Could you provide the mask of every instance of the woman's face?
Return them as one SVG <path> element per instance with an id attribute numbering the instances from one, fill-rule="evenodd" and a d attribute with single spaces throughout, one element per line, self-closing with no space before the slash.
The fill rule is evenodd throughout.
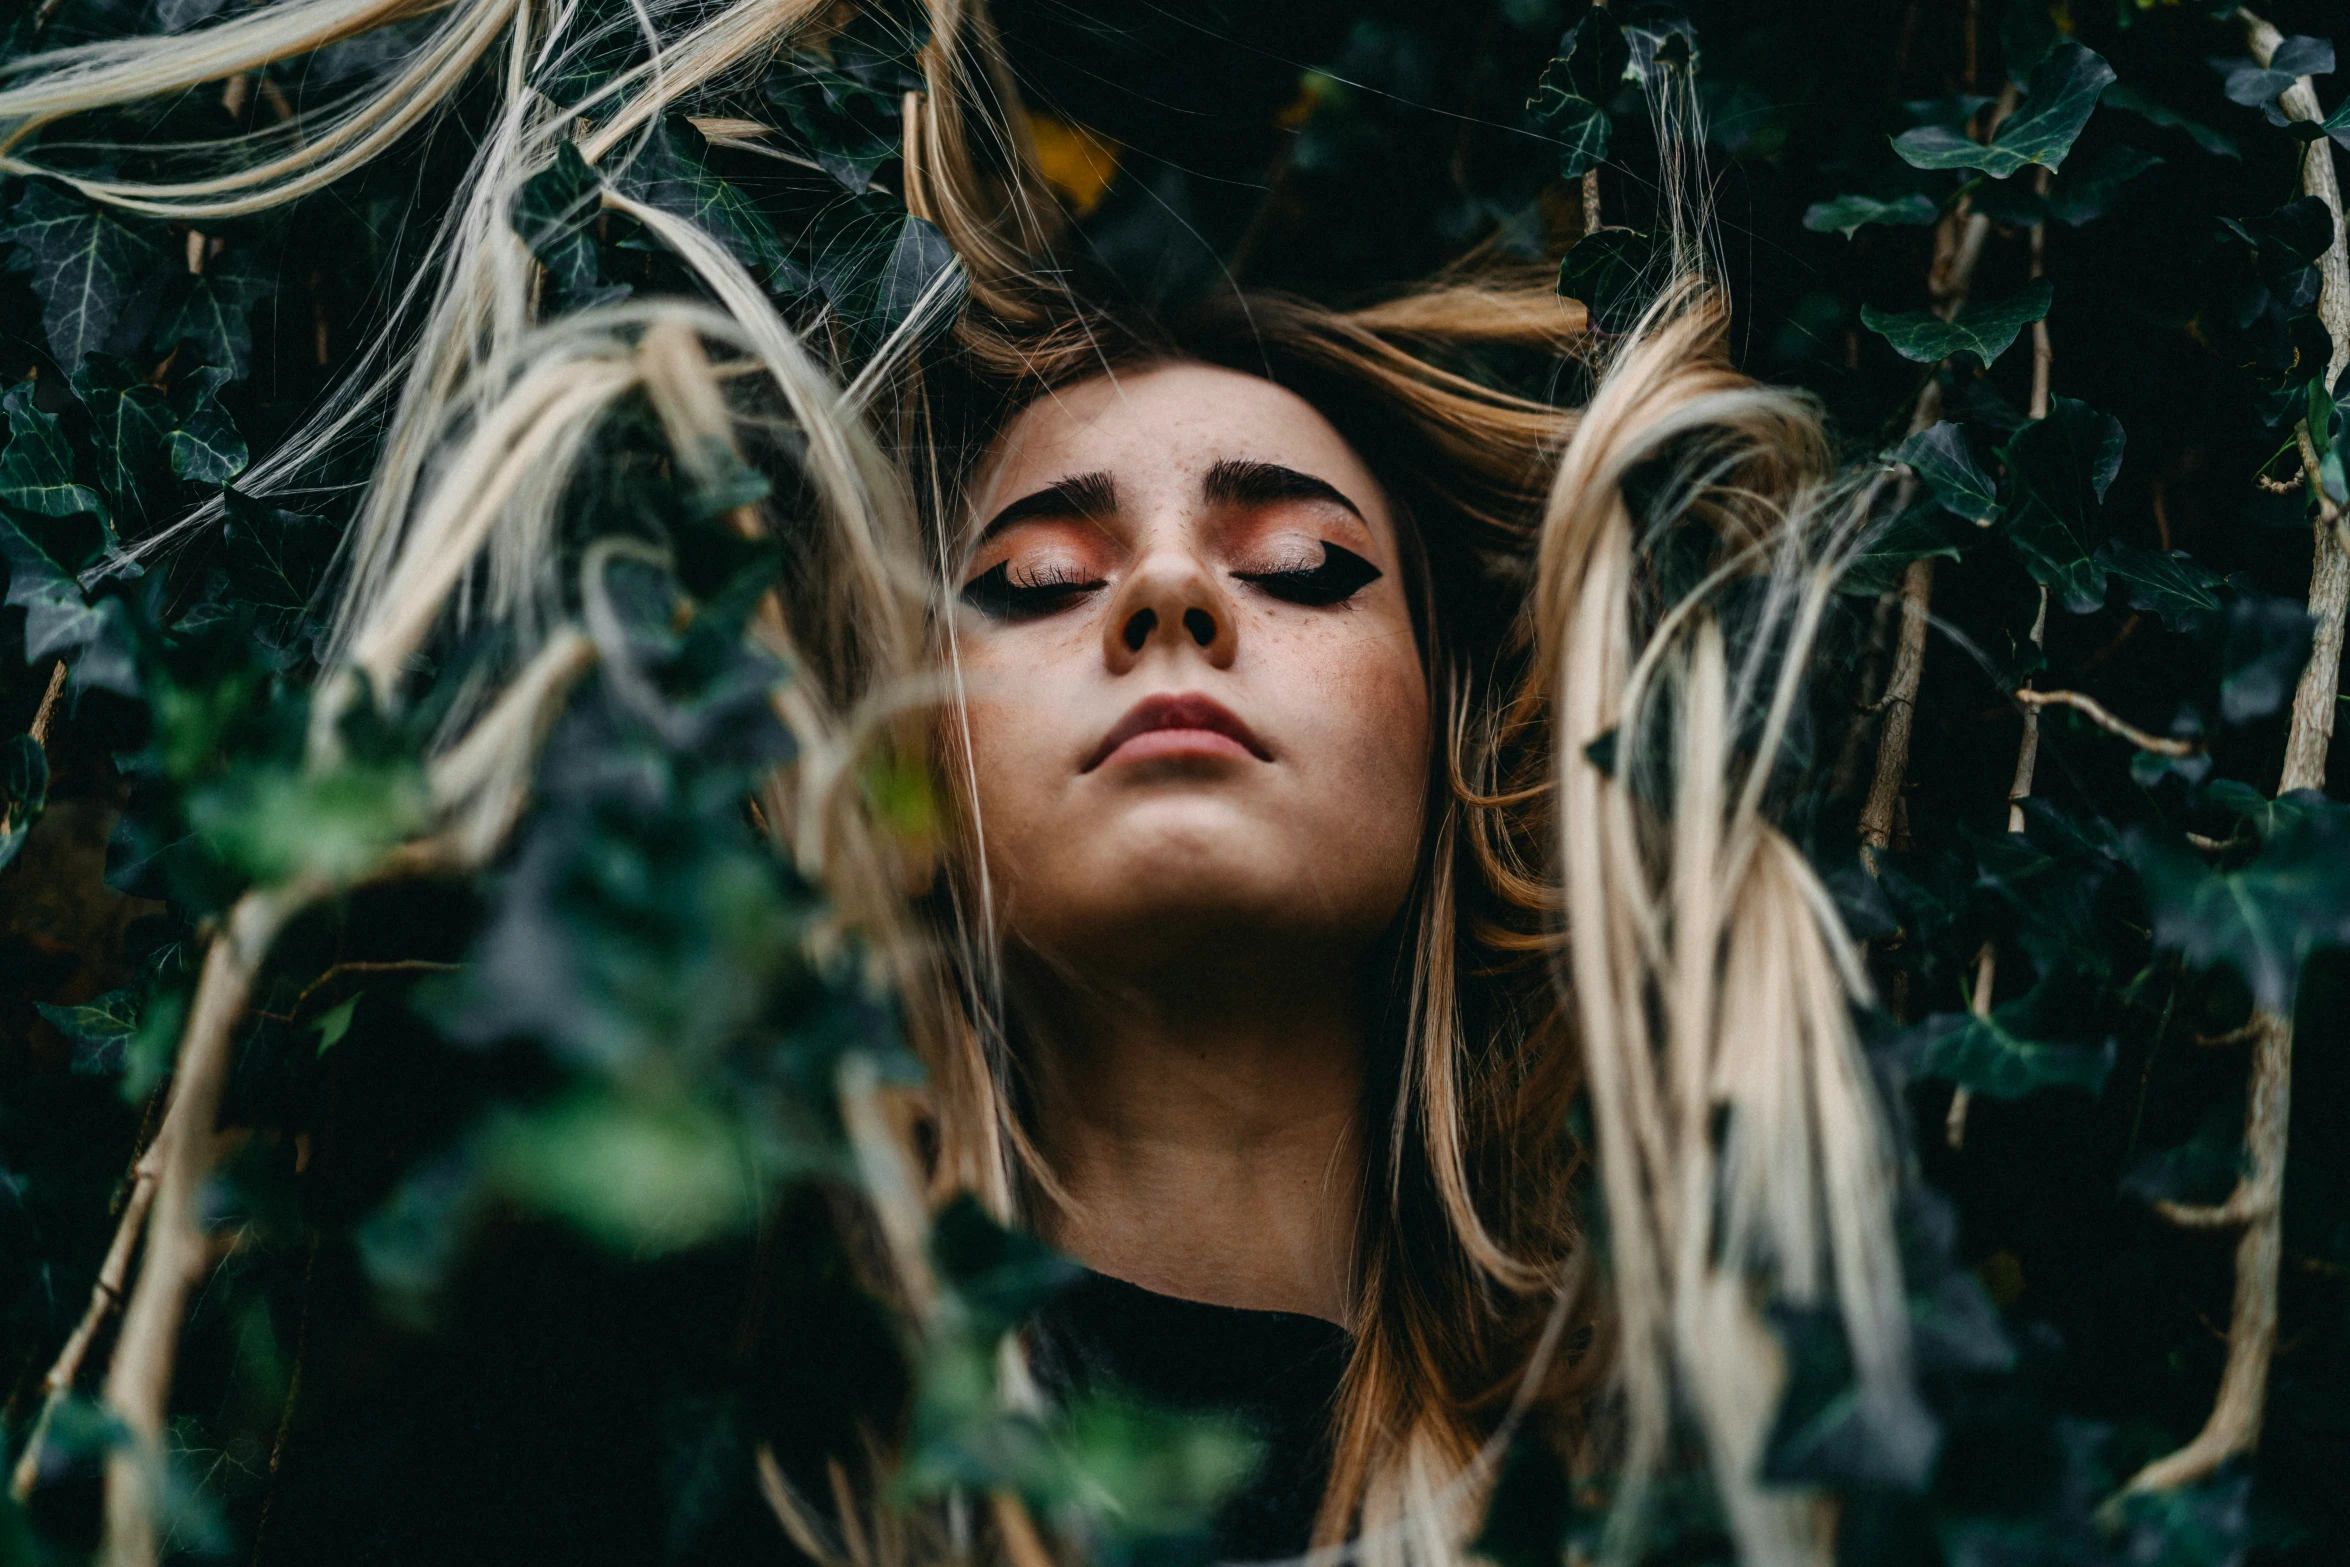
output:
<path id="1" fill-rule="evenodd" d="M 980 472 L 959 630 L 984 856 L 1007 932 L 1018 945 L 1081 975 L 1136 975 L 1199 958 L 1288 963 L 1356 956 L 1399 911 L 1415 871 L 1428 777 L 1428 698 L 1390 508 L 1360 458 L 1310 405 L 1270 382 L 1221 369 L 1183 363 L 1088 381 L 1031 405 L 999 437 Z"/>

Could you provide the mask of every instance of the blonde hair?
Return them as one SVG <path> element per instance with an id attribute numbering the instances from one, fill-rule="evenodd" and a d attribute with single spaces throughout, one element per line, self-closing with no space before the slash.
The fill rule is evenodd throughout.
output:
<path id="1" fill-rule="evenodd" d="M 938 1295 L 925 1244 L 930 1207 L 960 1189 L 1014 1219 L 1052 1180 L 1023 1124 L 984 894 L 932 867 L 872 815 L 858 765 L 876 746 L 923 750 L 931 708 L 954 716 L 959 478 L 998 421 L 1050 386 L 1160 357 L 1207 358 L 1292 384 L 1365 450 L 1413 523 L 1439 735 L 1423 871 L 1406 917 L 1357 1266 L 1358 1338 L 1334 1415 L 1334 1468 L 1316 1537 L 1383 1564 L 1459 1558 L 1502 1441 L 1531 1421 L 1581 1473 L 1617 1472 L 1611 1550 L 1634 1551 L 1646 1484 L 1689 1443 L 1709 1465 L 1742 1559 L 1769 1564 L 1828 1560 L 1834 1509 L 1818 1491 L 1764 1486 L 1762 1453 L 1786 1374 L 1766 1307 L 1832 1305 L 1850 1342 L 1863 1416 L 1915 1468 L 1932 1436 L 1909 1385 L 1904 1303 L 1890 1216 L 1897 1165 L 1850 1017 L 1869 987 L 1827 893 L 1767 810 L 1836 571 L 1868 506 L 1834 472 L 1814 411 L 1728 367 L 1718 292 L 1702 281 L 1702 223 L 1675 228 L 1675 281 L 1629 336 L 1603 343 L 1544 279 L 1473 271 L 1359 310 L 1237 296 L 1189 321 L 1154 321 L 1082 305 L 1050 264 L 1060 227 L 985 11 L 965 0 L 930 0 L 923 91 L 905 98 L 904 198 L 958 257 L 862 362 L 777 308 L 712 233 L 618 191 L 609 177 L 659 115 L 837 20 L 818 0 L 750 0 L 689 15 L 638 7 L 646 57 L 571 106 L 531 89 L 534 73 L 595 41 L 561 0 L 276 0 L 179 35 L 86 45 L 14 62 L 0 91 L 0 172 L 57 178 L 96 202 L 196 222 L 258 211 L 316 190 L 383 153 L 478 72 L 494 78 L 496 112 L 393 335 L 243 483 L 259 492 L 291 484 L 380 407 L 389 433 L 350 540 L 313 739 L 321 758 L 358 680 L 395 695 L 420 650 L 469 623 L 511 630 L 504 684 L 454 705 L 433 764 L 442 839 L 479 864 L 525 808 L 537 743 L 584 669 L 630 678 L 599 584 L 616 542 L 590 543 L 568 595 L 558 541 L 568 482 L 603 422 L 638 400 L 655 413 L 682 479 L 698 484 L 741 455 L 778 408 L 804 443 L 807 518 L 754 502 L 732 514 L 743 533 L 791 537 L 795 554 L 747 632 L 806 674 L 773 697 L 803 749 L 759 802 L 779 848 L 820 884 L 896 993 L 931 1080 L 919 1097 L 847 1073 L 842 1100 L 893 1292 L 919 1316 Z M 338 101 L 267 133 L 173 151 L 170 178 L 85 177 L 41 161 L 35 131 L 88 111 L 187 90 L 400 21 L 421 41 Z M 537 264 L 506 220 L 520 189 L 567 145 L 603 173 L 598 194 L 682 260 L 709 299 L 644 301 L 542 318 Z M 1537 351 L 1591 387 L 1580 409 L 1495 388 L 1473 366 L 1494 346 Z M 1694 589 L 1668 597 L 1655 550 L 1692 526 L 1714 539 Z M 1591 1269 L 1575 1196 L 1586 1172 L 1599 1193 L 1607 1263 Z M 1659 64 L 1661 118 L 1686 128 L 1695 113 L 1684 69 Z M 1591 1169 L 1567 1124 L 1577 1094 L 1590 1104 Z M 140 542 L 146 555 L 206 522 L 202 511 Z"/>

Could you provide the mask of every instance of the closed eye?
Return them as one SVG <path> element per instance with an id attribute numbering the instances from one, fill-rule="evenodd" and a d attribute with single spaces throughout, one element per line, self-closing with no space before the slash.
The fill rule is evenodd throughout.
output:
<path id="1" fill-rule="evenodd" d="M 1317 566 L 1261 572 L 1239 572 L 1234 575 L 1276 599 L 1308 606 L 1330 606 L 1345 601 L 1384 574 L 1365 558 L 1327 541 L 1322 541 L 1323 559 Z"/>
<path id="2" fill-rule="evenodd" d="M 962 589 L 961 600 L 971 608 L 998 620 L 1029 620 L 1056 613 L 1106 585 L 1103 579 L 1082 579 L 1074 568 L 1064 565 L 1045 565 L 1017 582 L 1011 577 L 1011 561 L 1003 561 L 974 578 Z"/>

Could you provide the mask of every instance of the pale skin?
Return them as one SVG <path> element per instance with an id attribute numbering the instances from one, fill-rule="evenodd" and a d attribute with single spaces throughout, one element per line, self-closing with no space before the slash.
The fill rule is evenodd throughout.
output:
<path id="1" fill-rule="evenodd" d="M 1417 866 L 1429 775 L 1429 703 L 1392 513 L 1364 462 L 1311 406 L 1270 382 L 1202 365 L 1172 365 L 1095 379 L 1038 401 L 1008 426 L 981 467 L 958 639 L 985 866 L 1020 1014 L 1042 1148 L 1070 1201 L 1037 1216 L 1047 1238 L 1095 1269 L 1168 1295 L 1347 1322 L 1360 1180 L 1366 964 L 1406 900 Z"/>

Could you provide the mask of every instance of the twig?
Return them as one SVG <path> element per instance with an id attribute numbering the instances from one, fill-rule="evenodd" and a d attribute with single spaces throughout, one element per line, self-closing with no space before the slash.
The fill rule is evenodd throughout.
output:
<path id="1" fill-rule="evenodd" d="M 2183 1447 L 2147 1465 L 2128 1481 L 2127 1492 L 2143 1492 L 2191 1484 L 2207 1477 L 2228 1459 L 2257 1448 L 2263 1422 L 2267 1376 L 2276 1346 L 2283 1187 L 2289 1125 L 2292 1019 L 2256 1011 L 2244 1140 L 2247 1169 L 2227 1203 L 2211 1213 L 2220 1227 L 2239 1226 L 2227 1357 L 2211 1412 L 2199 1433 Z M 2318 624 L 2297 689 L 2278 792 L 2322 787 L 2340 676 L 2345 607 L 2350 601 L 2350 557 L 2322 486 L 2311 487 L 2318 500 L 2309 612 Z M 2322 201 L 2331 218 L 2332 241 L 2320 257 L 2319 313 L 2332 338 L 2329 384 L 2350 360 L 2350 251 L 2344 247 L 2342 198 L 2327 138 L 2320 136 L 2303 148 L 2302 189 Z M 2247 9 L 2238 9 L 2254 59 L 2265 67 L 2282 41 L 2280 31 Z M 2280 97 L 2280 108 L 2291 119 L 2315 122 L 2322 116 L 2310 79 L 2302 76 Z M 2164 1217 L 2199 1228 L 2205 1214 L 2183 1209 Z"/>
<path id="2" fill-rule="evenodd" d="M 1865 862 L 1874 869 L 1877 853 L 1891 846 L 1896 807 L 1904 784 L 1914 724 L 1914 705 L 1921 680 L 1934 576 L 1934 559 L 1927 557 L 1908 563 L 1900 591 L 1901 624 L 1893 668 L 1880 701 L 1885 716 L 1872 783 L 1858 823 Z M 1937 253 L 1928 281 L 1939 311 L 1947 320 L 1965 301 L 1990 225 L 1982 213 L 1953 211 L 1937 229 Z M 1918 396 L 1907 431 L 1913 435 L 1931 426 L 1941 415 L 1942 395 L 1939 382 L 1930 376 Z M 2019 99 L 2011 82 L 2003 88 L 1985 133 L 1992 134 Z M 1916 475 L 1905 475 L 1893 503 L 1896 516 L 1906 509 L 1915 491 Z"/>
<path id="3" fill-rule="evenodd" d="M 68 664 L 61 658 L 56 665 L 28 732 L 33 741 L 45 751 L 53 723 L 55 712 L 68 675 Z"/>
<path id="4" fill-rule="evenodd" d="M 149 1156 L 158 1166 L 145 1262 L 129 1300 L 105 1385 L 106 1400 L 131 1438 L 109 1455 L 106 1482 L 106 1560 L 110 1567 L 143 1567 L 156 1561 L 158 1550 L 153 1493 L 172 1368 L 188 1296 L 205 1275 L 214 1255 L 198 1217 L 197 1199 L 215 1154 L 215 1126 L 231 1059 L 234 1027 L 245 1010 L 260 963 L 286 920 L 325 889 L 298 886 L 250 892 L 240 899 L 208 953 L 175 1068 L 168 1106 Z"/>
<path id="5" fill-rule="evenodd" d="M 1996 943 L 1986 941 L 1978 952 L 1976 979 L 1969 998 L 1970 1013 L 1979 1020 L 1989 1017 L 1996 973 L 1997 953 Z M 1963 1149 L 1972 1097 L 1972 1089 L 1962 1084 L 1955 1090 L 1945 1118 L 1946 1145 L 1955 1150 Z"/>
<path id="6" fill-rule="evenodd" d="M 2033 791 L 2040 736 L 2040 702 L 2027 680 L 2015 694 L 2025 710 L 2008 797 L 2007 832 L 2018 835 L 2026 827 L 2022 803 Z M 2033 374 L 2028 415 L 2034 421 L 2046 419 L 2051 409 L 2052 339 L 2044 316 L 2033 324 Z M 1996 945 L 1986 942 L 1979 961 L 1973 1004 L 1977 1017 L 1989 1017 L 1996 971 Z M 1946 1116 L 1946 1140 L 1953 1149 L 1962 1148 L 1973 1095 L 1963 1085 L 1955 1094 Z M 2045 220 L 2032 224 L 2029 233 L 2030 275 L 2035 280 L 2045 275 Z M 2035 650 L 2044 650 L 2050 591 L 2042 584 L 2029 639 Z M 2044 200 L 2049 187 L 2050 170 L 2043 165 L 2035 171 L 2035 192 Z M 2089 699 L 2077 697 L 2074 706 Z"/>
<path id="7" fill-rule="evenodd" d="M 40 1457 L 55 1413 L 72 1391 L 89 1348 L 105 1319 L 122 1301 L 132 1255 L 156 1190 L 158 1169 L 153 1148 L 135 1166 L 132 1186 L 116 1231 L 96 1279 L 86 1311 L 44 1379 L 43 1402 L 11 1480 L 11 1493 L 19 1502 L 28 1497 L 38 1480 Z"/>
<path id="8" fill-rule="evenodd" d="M 1017 1495 L 1005 1491 L 990 1494 L 991 1510 L 1012 1567 L 1054 1567 L 1051 1555 L 1046 1549 L 1025 1504 Z"/>
<path id="9" fill-rule="evenodd" d="M 2199 742 L 2185 739 L 2158 737 L 2119 718 L 2086 694 L 2068 690 L 2042 692 L 2026 688 L 2014 693 L 2015 699 L 2029 708 L 2063 706 L 2078 712 L 2102 729 L 2149 753 L 2176 758 L 2197 754 L 2202 748 Z"/>

